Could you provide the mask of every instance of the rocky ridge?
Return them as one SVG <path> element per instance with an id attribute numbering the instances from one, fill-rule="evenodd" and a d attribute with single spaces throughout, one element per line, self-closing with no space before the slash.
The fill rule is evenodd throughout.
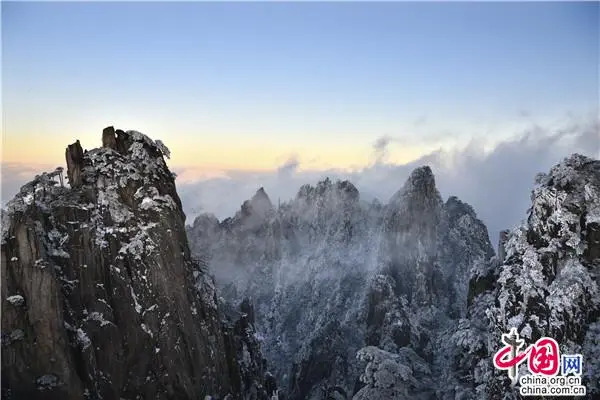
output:
<path id="1" fill-rule="evenodd" d="M 111 126 L 103 131 L 101 148 L 83 150 L 79 141 L 67 146 L 66 153 L 68 187 L 63 184 L 61 169 L 41 175 L 23 187 L 2 215 L 2 397 L 8 399 L 196 399 L 211 396 L 215 398 L 268 398 L 264 381 L 268 375 L 254 335 L 253 323 L 245 309 L 225 311 L 206 266 L 191 257 L 184 227 L 185 218 L 172 174 L 164 161 L 170 153 L 164 144 L 136 131 L 115 130 Z M 267 388 L 274 390 L 270 381 Z"/>
<path id="2" fill-rule="evenodd" d="M 250 296 L 256 306 L 257 330 L 262 338 L 262 348 L 280 383 L 290 399 L 327 399 L 372 398 L 374 392 L 393 382 L 380 396 L 395 392 L 395 398 L 429 398 L 436 395 L 436 387 L 432 383 L 445 361 L 436 350 L 437 344 L 467 311 L 467 283 L 472 270 L 484 269 L 487 261 L 494 253 L 489 243 L 487 231 L 470 206 L 453 197 L 444 203 L 436 188 L 433 174 L 429 166 L 415 169 L 404 185 L 386 205 L 361 202 L 358 190 L 349 182 L 320 181 L 316 186 L 304 185 L 295 198 L 276 209 L 266 201 L 268 212 L 253 213 L 253 203 L 268 196 L 261 190 L 233 217 L 220 222 L 214 216 L 202 214 L 187 231 L 195 254 L 207 258 L 225 297 L 233 301 Z M 401 360 L 393 379 L 378 384 L 374 367 L 380 365 L 392 368 L 393 360 Z"/>
<path id="3" fill-rule="evenodd" d="M 208 258 L 224 297 L 233 300 L 250 296 L 256 307 L 256 325 L 263 349 L 281 387 L 289 399 L 519 399 L 505 372 L 494 370 L 491 359 L 501 345 L 500 336 L 514 326 L 528 343 L 542 336 L 554 337 L 561 345 L 561 352 L 584 354 L 584 380 L 590 399 L 600 394 L 598 277 L 600 273 L 600 161 L 574 154 L 537 178 L 527 221 L 515 229 L 501 232 L 497 256 L 492 249 L 485 225 L 478 219 L 472 207 L 453 196 L 443 202 L 430 167 L 417 168 L 387 204 L 361 202 L 358 190 L 349 182 L 320 181 L 316 186 L 303 185 L 295 198 L 275 208 L 262 188 L 234 217 L 220 221 L 210 214 L 200 215 L 187 230 L 194 253 Z M 261 212 L 252 211 L 255 203 L 261 203 Z"/>
<path id="4" fill-rule="evenodd" d="M 492 398 L 519 399 L 517 391 L 512 388 L 505 372 L 493 370 L 490 359 L 502 345 L 500 341 L 501 335 L 514 328 L 527 343 L 533 343 L 544 335 L 558 341 L 561 354 L 583 354 L 583 383 L 587 388 L 588 398 L 597 398 L 600 394 L 600 288 L 598 282 L 600 275 L 600 162 L 575 153 L 552 168 L 547 174 L 541 172 L 536 178 L 536 184 L 531 196 L 532 205 L 523 224 L 501 235 L 501 256 L 493 259 L 487 274 L 473 277 L 473 300 L 469 308 L 470 318 L 457 338 L 470 337 L 470 344 L 463 343 L 464 356 L 459 356 L 460 362 L 464 362 L 465 376 L 477 385 L 477 392 Z M 518 371 L 522 376 L 528 370 L 523 367 Z M 476 321 L 485 321 L 486 325 Z"/>

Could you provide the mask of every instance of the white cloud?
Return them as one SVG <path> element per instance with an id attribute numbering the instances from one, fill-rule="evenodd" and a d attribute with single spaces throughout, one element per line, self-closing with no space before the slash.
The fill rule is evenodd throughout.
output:
<path id="1" fill-rule="evenodd" d="M 435 173 L 437 186 L 445 198 L 453 194 L 473 206 L 479 216 L 487 225 L 495 246 L 499 230 L 512 227 L 523 219 L 530 202 L 529 197 L 536 173 L 547 170 L 552 166 L 571 154 L 576 152 L 600 159 L 600 135 L 598 117 L 579 122 L 564 122 L 558 127 L 545 128 L 535 125 L 521 134 L 497 143 L 492 149 L 486 149 L 483 143 L 473 141 L 461 149 L 435 151 L 407 164 L 400 165 L 383 162 L 386 149 L 392 139 L 386 135 L 374 143 L 375 162 L 371 165 L 354 171 L 337 170 L 303 171 L 296 158 L 291 158 L 277 170 L 270 172 L 255 172 L 231 171 L 223 177 L 178 185 L 178 189 L 190 224 L 199 212 L 212 212 L 220 218 L 231 216 L 238 210 L 242 202 L 252 196 L 259 187 L 263 187 L 274 203 L 292 198 L 302 184 L 309 183 L 314 184 L 325 177 L 351 180 L 359 190 L 363 199 L 369 200 L 375 197 L 385 202 L 402 186 L 409 173 L 418 166 L 429 165 Z"/>

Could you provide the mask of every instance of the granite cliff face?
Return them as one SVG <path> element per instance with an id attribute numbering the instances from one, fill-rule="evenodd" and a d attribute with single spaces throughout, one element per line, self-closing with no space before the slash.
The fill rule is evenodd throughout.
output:
<path id="1" fill-rule="evenodd" d="M 503 372 L 494 369 L 491 358 L 500 347 L 500 336 L 514 326 L 529 343 L 544 335 L 556 338 L 563 352 L 584 354 L 584 381 L 591 399 L 600 394 L 600 310 L 598 280 L 600 273 L 600 162 L 575 154 L 538 177 L 526 223 L 515 229 L 501 232 L 497 256 L 492 249 L 485 225 L 478 219 L 472 207 L 453 196 L 443 202 L 430 167 L 417 168 L 387 204 L 362 202 L 357 189 L 349 182 L 325 181 L 301 187 L 295 198 L 275 208 L 262 188 L 234 217 L 220 221 L 212 215 L 201 215 L 187 229 L 194 253 L 209 260 L 223 295 L 233 302 L 249 296 L 256 307 L 256 328 L 266 357 L 282 389 L 290 399 L 510 399 L 519 397 Z"/>
<path id="2" fill-rule="evenodd" d="M 473 386 L 479 397 L 515 399 L 519 397 L 518 392 L 512 389 L 506 372 L 493 370 L 491 358 L 501 346 L 500 337 L 512 328 L 516 328 L 521 337 L 529 344 L 544 336 L 552 337 L 559 343 L 561 354 L 582 354 L 584 362 L 583 377 L 589 398 L 598 398 L 600 391 L 600 290 L 598 282 L 600 275 L 600 161 L 575 154 L 555 166 L 546 174 L 538 174 L 531 199 L 532 203 L 525 222 L 513 230 L 502 232 L 499 257 L 492 259 L 488 270 L 472 278 L 468 319 L 463 321 L 462 329 L 456 336 L 461 351 L 456 358 L 457 366 L 462 369 L 464 381 Z M 523 366 L 519 373 L 527 373 Z"/>
<path id="3" fill-rule="evenodd" d="M 184 227 L 185 219 L 172 175 L 163 159 L 170 154 L 162 142 L 152 140 L 139 132 L 115 130 L 110 126 L 103 131 L 103 147 L 84 152 L 78 140 L 66 149 L 68 188 L 63 185 L 61 170 L 39 176 L 21 189 L 2 216 L 2 394 L 5 399 L 201 399 L 205 396 L 268 399 L 264 383 L 267 372 L 254 335 L 253 320 L 248 317 L 247 305 L 240 310 L 231 309 L 225 314 L 205 265 L 191 257 Z M 267 386 L 273 392 L 272 379 Z"/>
<path id="4" fill-rule="evenodd" d="M 453 197 L 444 203 L 435 185 L 435 179 L 429 166 L 415 169 L 404 185 L 386 205 L 361 202 L 358 190 L 349 182 L 333 182 L 327 179 L 314 186 L 306 185 L 300 188 L 296 198 L 275 209 L 262 189 L 234 216 L 221 222 L 213 216 L 201 215 L 187 231 L 195 254 L 208 259 L 225 297 L 233 301 L 250 296 L 256 306 L 257 330 L 262 339 L 262 348 L 282 388 L 290 399 L 315 399 L 434 398 L 442 388 L 433 382 L 446 361 L 437 348 L 467 311 L 468 281 L 472 270 L 482 269 L 493 253 L 485 227 L 468 205 Z"/>

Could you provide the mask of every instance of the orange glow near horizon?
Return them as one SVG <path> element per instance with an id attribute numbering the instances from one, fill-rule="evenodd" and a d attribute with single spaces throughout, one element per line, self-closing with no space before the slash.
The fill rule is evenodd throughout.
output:
<path id="1" fill-rule="evenodd" d="M 232 170 L 251 171 L 273 171 L 293 157 L 299 160 L 299 170 L 346 169 L 355 169 L 369 165 L 373 160 L 373 151 L 369 144 L 352 142 L 342 143 L 324 143 L 320 146 L 310 145 L 288 146 L 284 143 L 256 144 L 249 145 L 247 141 L 225 145 L 215 140 L 196 138 L 187 143 L 182 143 L 181 138 L 170 143 L 166 137 L 163 141 L 171 149 L 171 159 L 167 161 L 170 168 L 176 170 L 187 170 L 185 181 L 218 176 L 224 171 Z M 59 165 L 65 165 L 64 157 L 66 146 L 77 139 L 70 135 L 54 135 L 51 140 L 44 138 L 37 139 L 31 136 L 3 135 L 2 163 L 15 163 L 34 166 L 48 166 L 52 168 Z M 421 146 L 390 148 L 387 161 L 400 164 L 411 162 L 432 149 Z M 84 149 L 90 149 L 100 146 L 99 135 L 81 135 L 79 139 Z"/>

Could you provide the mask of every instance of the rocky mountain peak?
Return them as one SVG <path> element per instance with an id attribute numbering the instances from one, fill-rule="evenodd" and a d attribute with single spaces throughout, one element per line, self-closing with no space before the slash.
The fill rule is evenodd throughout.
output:
<path id="1" fill-rule="evenodd" d="M 223 316 L 212 279 L 191 257 L 184 227 L 184 216 L 173 178 L 163 158 L 170 153 L 164 144 L 136 131 L 115 130 L 111 126 L 103 131 L 103 147 L 84 152 L 79 140 L 66 148 L 67 173 L 70 188 L 53 181 L 62 171 L 42 174 L 26 185 L 8 205 L 8 211 L 3 217 L 4 240 L 1 247 L 2 307 L 2 379 L 3 399 L 47 399 L 120 398 L 193 399 L 231 394 L 237 399 L 253 384 L 255 393 L 260 393 L 261 372 L 253 367 L 244 368 L 238 361 L 243 352 L 237 350 L 239 335 Z M 247 345 L 255 339 L 245 337 Z"/>
<path id="2" fill-rule="evenodd" d="M 264 188 L 264 187 L 261 186 L 257 191 L 253 197 L 261 197 L 265 198 L 265 196 L 268 200 L 268 196 Z"/>
<path id="3" fill-rule="evenodd" d="M 411 173 L 408 180 L 413 186 L 418 187 L 425 187 L 429 186 L 430 187 L 435 186 L 435 180 L 433 172 L 429 166 L 426 165 L 421 167 L 415 168 Z"/>
<path id="4" fill-rule="evenodd" d="M 527 240 L 537 248 L 562 249 L 573 251 L 577 253 L 586 252 L 590 262 L 600 260 L 600 249 L 597 242 L 600 237 L 600 161 L 591 159 L 578 154 L 574 154 L 552 168 L 548 174 L 538 174 L 536 181 L 537 186 L 532 192 L 532 205 L 529 210 L 528 221 L 529 231 Z"/>
<path id="5" fill-rule="evenodd" d="M 413 229 L 422 238 L 427 237 L 423 243 L 431 246 L 435 239 L 437 226 L 440 221 L 442 211 L 443 203 L 441 196 L 435 184 L 435 179 L 430 167 L 424 166 L 413 170 L 403 187 L 393 195 L 388 204 L 385 218 L 386 220 L 386 229 L 391 232 L 402 233 Z M 403 243 L 407 240 L 402 239 Z"/>
<path id="6" fill-rule="evenodd" d="M 207 228 L 210 227 L 218 226 L 219 222 L 219 220 L 214 214 L 210 213 L 202 213 L 196 217 L 193 222 L 193 227 Z"/>
<path id="7" fill-rule="evenodd" d="M 408 216 L 414 214 L 417 220 L 424 214 L 431 213 L 437 214 L 437 210 L 441 208 L 443 204 L 441 196 L 435 184 L 435 178 L 431 169 L 428 165 L 414 169 L 400 190 L 395 193 L 390 200 L 389 205 L 390 210 L 394 212 L 400 212 Z"/>
<path id="8" fill-rule="evenodd" d="M 436 198 L 440 197 L 439 193 L 436 187 L 434 174 L 429 166 L 422 166 L 413 170 L 402 187 L 392 198 L 390 202 L 393 203 L 400 201 L 404 198 Z"/>
<path id="9" fill-rule="evenodd" d="M 265 191 L 261 186 L 253 196 L 248 203 L 251 209 L 251 213 L 264 217 L 266 216 L 274 210 L 273 205 L 269 197 Z"/>
<path id="10" fill-rule="evenodd" d="M 314 186 L 307 184 L 302 186 L 299 191 L 296 198 L 310 203 L 317 202 L 329 203 L 331 202 L 335 203 L 339 201 L 346 203 L 347 202 L 356 202 L 359 198 L 359 191 L 352 183 L 346 180 L 342 181 L 338 180 L 333 183 L 330 178 L 323 179 L 325 180 L 320 181 Z"/>
<path id="11" fill-rule="evenodd" d="M 589 393 L 597 394 L 600 389 L 597 383 L 600 366 L 597 356 L 600 352 L 597 339 L 600 325 L 600 288 L 597 281 L 600 273 L 600 161 L 574 154 L 551 168 L 549 172 L 540 174 L 536 178 L 536 186 L 532 192 L 532 203 L 526 222 L 501 236 L 499 264 L 495 268 L 494 275 L 498 278 L 489 284 L 487 292 L 482 292 L 481 298 L 496 298 L 495 304 L 485 312 L 491 323 L 494 348 L 489 350 L 492 355 L 499 345 L 500 334 L 514 328 L 530 343 L 543 336 L 553 337 L 560 345 L 561 353 L 581 353 L 588 364 L 582 376 Z M 495 371 L 495 377 L 485 379 L 486 390 L 490 396 L 497 397 L 510 391 L 508 379 Z M 472 313 L 483 315 L 481 310 Z M 472 307 L 477 310 L 477 300 Z"/>
<path id="12" fill-rule="evenodd" d="M 238 226 L 244 229 L 259 229 L 274 215 L 275 210 L 265 190 L 261 186 L 250 200 L 245 200 L 236 214 L 234 218 L 227 218 L 220 224 L 226 227 L 233 228 L 234 226 Z"/>

